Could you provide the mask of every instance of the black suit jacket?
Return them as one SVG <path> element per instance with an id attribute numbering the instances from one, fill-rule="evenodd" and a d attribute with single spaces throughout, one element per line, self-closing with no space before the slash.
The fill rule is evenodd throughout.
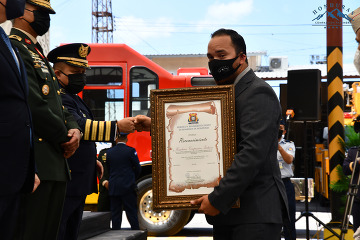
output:
<path id="1" fill-rule="evenodd" d="M 210 203 L 221 212 L 218 216 L 213 217 L 207 216 L 207 219 L 210 224 L 223 225 L 231 225 L 245 223 L 283 223 L 282 214 L 282 210 L 287 208 L 287 201 L 285 189 L 281 179 L 277 158 L 278 141 L 277 137 L 279 126 L 279 122 L 281 115 L 281 108 L 277 97 L 272 88 L 264 81 L 256 76 L 251 69 L 235 86 L 235 105 L 237 154 L 235 154 L 234 161 L 219 184 L 209 196 Z M 240 201 L 240 208 L 231 208 L 238 198 Z"/>
<path id="2" fill-rule="evenodd" d="M 111 148 L 107 151 L 107 161 L 109 173 L 109 196 L 120 196 L 124 195 L 130 191 L 134 190 L 136 187 L 136 179 L 140 174 L 141 168 L 137 154 L 135 149 L 122 143 L 120 143 L 115 146 Z"/>
<path id="3" fill-rule="evenodd" d="M 21 75 L 18 69 L 15 61 L 11 53 L 2 38 L 0 36 L 0 127 L 0 147 L 1 157 L 0 178 L 1 190 L 0 195 L 7 195 L 17 193 L 21 190 L 24 192 L 31 192 L 34 182 L 35 165 L 30 142 L 31 116 L 28 103 L 28 86 L 25 68 L 17 49 L 14 48 L 16 55 L 19 60 Z"/>

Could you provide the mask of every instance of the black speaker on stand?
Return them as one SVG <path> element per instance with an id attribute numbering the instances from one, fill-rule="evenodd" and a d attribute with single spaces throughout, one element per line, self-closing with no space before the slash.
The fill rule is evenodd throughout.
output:
<path id="1" fill-rule="evenodd" d="M 309 216 L 314 219 L 325 228 L 327 229 L 340 239 L 340 236 L 319 219 L 309 212 L 308 199 L 308 173 L 309 169 L 308 162 L 309 164 L 308 153 L 308 141 L 312 136 L 312 131 L 308 131 L 307 123 L 312 122 L 321 121 L 320 95 L 321 75 L 321 71 L 317 69 L 306 69 L 304 70 L 292 70 L 288 71 L 287 94 L 287 108 L 293 110 L 295 114 L 292 119 L 294 121 L 299 121 L 303 123 L 303 144 L 302 151 L 303 149 L 304 168 L 305 190 L 305 211 L 295 220 L 298 221 L 301 217 L 306 217 L 306 239 L 310 240 L 309 231 Z"/>

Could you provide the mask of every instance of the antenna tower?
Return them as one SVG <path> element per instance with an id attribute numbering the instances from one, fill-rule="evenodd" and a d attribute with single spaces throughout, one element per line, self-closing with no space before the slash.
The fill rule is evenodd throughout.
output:
<path id="1" fill-rule="evenodd" d="M 92 6 L 93 4 L 92 13 L 92 43 L 113 43 L 113 24 L 112 5 L 111 0 L 92 0 Z"/>

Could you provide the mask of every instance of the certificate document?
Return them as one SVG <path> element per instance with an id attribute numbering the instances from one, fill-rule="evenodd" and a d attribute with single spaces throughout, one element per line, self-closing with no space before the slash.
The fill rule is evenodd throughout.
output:
<path id="1" fill-rule="evenodd" d="M 211 193 L 225 175 L 227 170 L 232 164 L 236 148 L 235 144 L 236 140 L 234 88 L 231 84 L 222 86 L 181 88 L 173 89 L 161 89 L 151 90 L 151 112 L 152 166 L 153 208 L 158 210 L 167 209 L 192 209 L 200 207 L 190 204 L 192 200 Z"/>
<path id="2" fill-rule="evenodd" d="M 172 196 L 191 195 L 198 194 L 202 195 L 211 193 L 214 187 L 218 185 L 223 175 L 222 143 L 221 104 L 221 100 L 213 100 L 211 101 L 195 101 L 187 102 L 165 103 L 165 113 L 166 117 L 165 122 L 166 163 L 167 179 L 167 196 Z"/>

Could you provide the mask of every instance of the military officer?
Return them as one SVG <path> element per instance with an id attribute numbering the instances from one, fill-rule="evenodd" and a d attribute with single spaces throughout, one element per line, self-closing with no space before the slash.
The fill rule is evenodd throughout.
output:
<path id="1" fill-rule="evenodd" d="M 119 131 L 126 132 L 133 132 L 135 128 L 134 122 L 135 118 L 127 118 L 116 121 L 95 121 L 91 111 L 77 94 L 82 91 L 86 83 L 86 78 L 85 71 L 89 67 L 87 57 L 91 50 L 87 44 L 81 43 L 75 43 L 58 47 L 54 49 L 47 55 L 50 62 L 54 63 L 54 70 L 59 83 L 61 87 L 60 91 L 62 99 L 64 105 L 74 117 L 77 122 L 82 129 L 84 134 L 79 147 L 73 156 L 68 159 L 70 169 L 72 178 L 67 186 L 66 197 L 62 217 L 58 238 L 58 240 L 65 240 L 77 239 L 85 203 L 86 195 L 97 192 L 96 166 L 100 173 L 100 179 L 102 174 L 102 166 L 100 162 L 96 160 L 96 147 L 95 142 L 112 142 L 116 140 L 116 135 Z"/>
<path id="2" fill-rule="evenodd" d="M 13 45 L 16 46 L 25 65 L 28 79 L 29 89 L 29 94 L 28 99 L 34 127 L 34 151 L 36 166 L 41 183 L 38 188 L 33 194 L 26 196 L 21 207 L 23 211 L 24 215 L 19 218 L 17 235 L 15 239 L 56 239 L 60 222 L 65 195 L 66 187 L 66 183 L 70 178 L 70 176 L 66 158 L 71 156 L 75 151 L 79 145 L 81 134 L 79 126 L 69 112 L 66 111 L 62 105 L 59 87 L 53 70 L 43 53 L 43 51 L 35 37 L 45 34 L 48 30 L 50 25 L 50 14 L 56 13 L 52 8 L 49 0 L 26 0 L 24 15 L 14 20 L 14 24 L 9 37 Z M 25 226 L 22 231 L 20 226 Z"/>

